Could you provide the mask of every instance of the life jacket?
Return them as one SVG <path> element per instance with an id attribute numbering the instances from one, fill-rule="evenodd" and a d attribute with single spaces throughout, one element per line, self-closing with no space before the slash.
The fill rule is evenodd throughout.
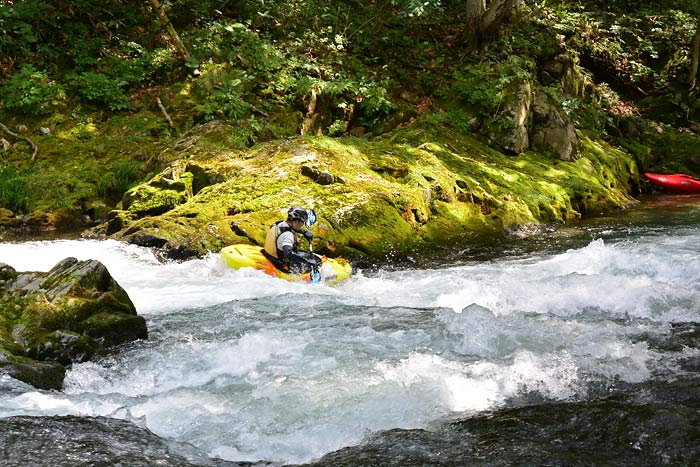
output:
<path id="1" fill-rule="evenodd" d="M 283 271 L 288 271 L 288 265 L 282 260 L 282 252 L 277 247 L 277 241 L 280 235 L 285 232 L 293 232 L 295 233 L 291 227 L 287 225 L 280 225 L 286 221 L 279 221 L 271 226 L 267 233 L 264 249 L 262 251 L 263 255 L 275 265 L 275 267 Z M 294 244 L 293 248 L 297 250 L 297 239 L 295 234 L 294 239 Z"/>

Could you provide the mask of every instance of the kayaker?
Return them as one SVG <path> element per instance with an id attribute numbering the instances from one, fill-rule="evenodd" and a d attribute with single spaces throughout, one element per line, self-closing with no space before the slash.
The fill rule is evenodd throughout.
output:
<path id="1" fill-rule="evenodd" d="M 314 264 L 317 268 L 320 264 L 320 259 L 316 256 L 309 252 L 299 251 L 299 243 L 296 234 L 302 234 L 310 243 L 313 239 L 312 232 L 304 228 L 308 218 L 308 210 L 298 206 L 292 206 L 288 211 L 287 220 L 276 222 L 268 231 L 263 252 L 268 259 L 280 270 L 297 274 L 302 274 L 311 271 Z"/>

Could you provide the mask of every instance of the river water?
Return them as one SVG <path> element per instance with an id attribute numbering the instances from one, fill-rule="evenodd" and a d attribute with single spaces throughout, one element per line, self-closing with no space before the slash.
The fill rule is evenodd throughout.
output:
<path id="1" fill-rule="evenodd" d="M 404 267 L 362 269 L 337 287 L 288 283 L 251 270 L 228 270 L 217 255 L 181 263 L 160 263 L 151 250 L 114 241 L 76 240 L 1 242 L 0 260 L 20 271 L 46 271 L 66 256 L 100 260 L 125 289 L 149 327 L 149 339 L 127 345 L 104 359 L 72 366 L 61 392 L 38 390 L 5 376 L 0 378 L 0 455 L 3 465 L 230 465 L 241 463 L 343 465 L 691 465 L 700 462 L 700 377 L 700 198 L 692 196 L 657 196 L 627 210 L 533 237 L 451 252 L 448 261 Z"/>

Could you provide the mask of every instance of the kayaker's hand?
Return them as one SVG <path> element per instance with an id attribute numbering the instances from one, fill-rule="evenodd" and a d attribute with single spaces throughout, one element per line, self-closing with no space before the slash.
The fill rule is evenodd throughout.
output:
<path id="1" fill-rule="evenodd" d="M 306 230 L 306 231 L 303 232 L 304 237 L 310 242 L 312 241 L 313 237 L 313 235 L 311 231 Z"/>

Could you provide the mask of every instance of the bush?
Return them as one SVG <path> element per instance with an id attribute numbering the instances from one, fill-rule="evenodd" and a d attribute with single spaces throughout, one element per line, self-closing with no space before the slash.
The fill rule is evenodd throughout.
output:
<path id="1" fill-rule="evenodd" d="M 219 118 L 236 120 L 242 118 L 253 108 L 244 98 L 247 83 L 250 79 L 245 71 L 235 70 L 227 70 L 225 66 L 219 65 L 207 65 L 202 67 L 202 73 L 200 77 L 195 83 L 194 90 L 199 98 L 194 108 L 204 114 L 206 120 L 211 120 Z"/>
<path id="2" fill-rule="evenodd" d="M 128 84 L 125 80 L 108 76 L 104 74 L 92 72 L 84 72 L 70 79 L 71 85 L 75 88 L 75 92 L 89 102 L 107 106 L 111 111 L 122 110 L 129 108 L 129 103 L 123 88 Z"/>
<path id="3" fill-rule="evenodd" d="M 36 116 L 49 114 L 66 99 L 66 94 L 62 85 L 51 79 L 46 71 L 34 69 L 31 65 L 24 65 L 21 70 L 0 86 L 0 94 L 3 98 L 0 102 L 3 110 Z"/>

